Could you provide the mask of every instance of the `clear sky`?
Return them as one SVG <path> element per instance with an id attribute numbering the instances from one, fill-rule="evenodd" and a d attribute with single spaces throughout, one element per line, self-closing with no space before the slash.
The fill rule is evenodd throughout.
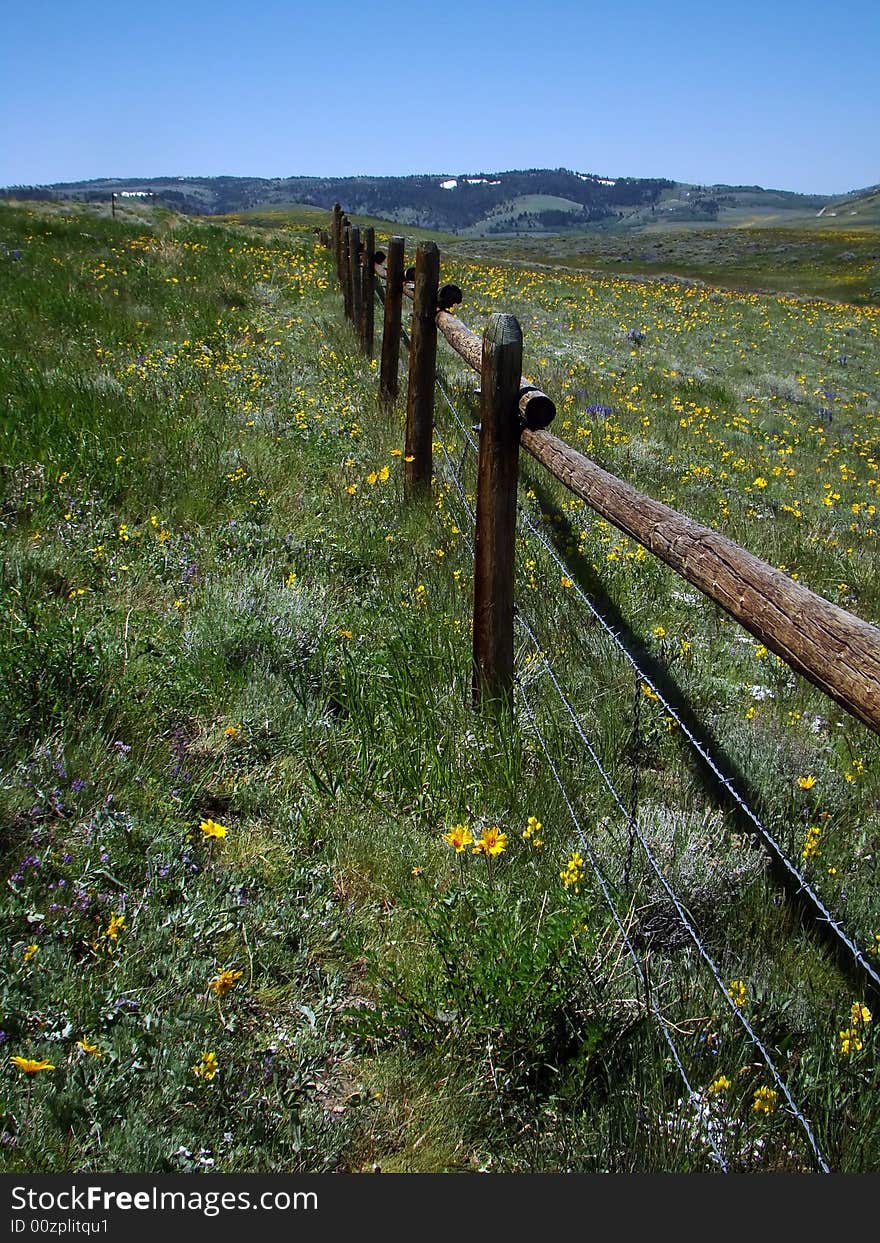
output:
<path id="1" fill-rule="evenodd" d="M 302 3 L 292 0 L 8 0 L 0 27 L 0 185 L 32 185 L 109 176 L 255 175 L 262 176 L 493 172 L 515 168 L 563 167 L 610 176 L 665 176 L 688 182 L 725 182 L 833 194 L 880 182 L 880 0 L 849 0 L 841 6 L 812 0 L 497 0 L 491 6 L 465 0 Z"/>

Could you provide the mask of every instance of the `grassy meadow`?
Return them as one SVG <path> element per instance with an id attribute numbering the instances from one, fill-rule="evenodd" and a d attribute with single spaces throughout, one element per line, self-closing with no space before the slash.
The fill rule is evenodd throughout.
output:
<path id="1" fill-rule="evenodd" d="M 479 419 L 474 377 L 442 346 L 433 495 L 422 504 L 403 504 L 403 406 L 377 406 L 377 365 L 359 354 L 313 220 L 197 221 L 135 206 L 118 211 L 25 204 L 0 206 L 3 580 L 0 929 L 0 1167 L 9 1171 L 300 1172 L 650 1172 L 876 1170 L 880 1161 L 874 997 L 777 885 L 763 850 L 682 741 L 681 730 L 580 601 L 583 590 L 754 801 L 762 819 L 868 960 L 880 966 L 878 742 L 691 589 L 523 459 L 518 573 L 518 693 L 513 713 L 471 710 L 469 517 L 475 464 L 465 434 Z M 877 546 L 880 487 L 880 307 L 752 293 L 477 258 L 457 242 L 441 272 L 465 290 L 462 318 L 479 331 L 489 311 L 514 311 L 523 325 L 529 373 L 558 403 L 555 431 L 611 471 L 727 535 L 863 618 L 880 624 Z M 622 816 L 580 733 L 586 733 L 639 831 Z M 562 682 L 582 731 L 561 708 L 550 673 Z M 671 886 L 699 934 L 700 952 L 669 895 Z"/>

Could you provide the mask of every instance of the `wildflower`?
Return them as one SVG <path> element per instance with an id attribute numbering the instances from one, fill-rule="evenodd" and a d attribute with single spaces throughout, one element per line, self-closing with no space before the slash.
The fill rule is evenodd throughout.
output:
<path id="1" fill-rule="evenodd" d="M 467 847 L 473 843 L 474 839 L 469 828 L 465 825 L 459 824 L 443 835 L 444 840 L 459 854 L 463 852 Z"/>
<path id="2" fill-rule="evenodd" d="M 643 695 L 649 700 L 657 701 L 659 697 L 653 689 L 645 682 L 640 682 L 640 689 Z"/>
<path id="3" fill-rule="evenodd" d="M 242 976 L 243 972 L 223 969 L 213 979 L 209 981 L 208 987 L 219 997 L 224 996 L 234 988 L 237 982 Z"/>
<path id="4" fill-rule="evenodd" d="M 211 1081 L 217 1076 L 219 1069 L 216 1053 L 210 1051 L 202 1054 L 200 1062 L 192 1067 L 193 1073 L 199 1078 L 207 1081 Z"/>
<path id="5" fill-rule="evenodd" d="M 663 639 L 667 634 L 665 627 L 661 625 L 658 625 L 653 628 L 652 633 L 653 637 L 657 639 Z"/>
<path id="6" fill-rule="evenodd" d="M 118 941 L 120 933 L 124 930 L 126 923 L 126 917 L 122 914 L 113 914 L 107 927 L 102 935 L 108 940 L 114 943 Z"/>
<path id="7" fill-rule="evenodd" d="M 852 1027 L 839 1032 L 840 1046 L 839 1052 L 843 1056 L 849 1056 L 854 1052 L 861 1052 L 864 1046 L 863 1042 L 860 1038 L 858 1028 Z"/>
<path id="8" fill-rule="evenodd" d="M 821 831 L 818 826 L 812 826 L 807 829 L 804 844 L 801 854 L 803 860 L 806 861 L 810 859 L 821 855 L 820 845 Z"/>
<path id="9" fill-rule="evenodd" d="M 416 878 L 423 876 L 423 868 L 417 865 L 411 869 L 411 875 Z"/>
<path id="10" fill-rule="evenodd" d="M 337 630 L 337 636 L 350 641 L 353 637 L 353 631 L 345 629 Z"/>
<path id="11" fill-rule="evenodd" d="M 13 1056 L 8 1060 L 26 1075 L 33 1076 L 41 1072 L 55 1070 L 55 1065 L 47 1061 L 38 1061 L 18 1056 Z"/>
<path id="12" fill-rule="evenodd" d="M 754 655 L 755 653 L 756 658 L 761 659 L 766 658 L 768 651 L 767 647 L 763 644 L 760 643 L 756 645 Z"/>
<path id="13" fill-rule="evenodd" d="M 747 991 L 744 981 L 740 979 L 736 979 L 730 982 L 728 989 L 728 995 L 737 1007 L 741 1007 L 747 1002 Z"/>
<path id="14" fill-rule="evenodd" d="M 768 485 L 768 480 L 762 476 L 758 476 L 753 482 L 753 486 L 760 489 L 765 489 Z"/>
<path id="15" fill-rule="evenodd" d="M 23 961 L 28 962 L 37 954 L 39 947 L 37 943 L 31 943 L 25 949 L 23 955 Z"/>
<path id="16" fill-rule="evenodd" d="M 811 775 L 802 776 L 798 777 L 797 782 L 798 786 L 803 790 L 807 791 L 813 788 L 815 784 L 815 778 Z"/>
<path id="17" fill-rule="evenodd" d="M 508 836 L 500 831 L 494 826 L 484 829 L 472 850 L 472 854 L 482 853 L 490 857 L 496 856 L 505 851 L 508 844 Z"/>
<path id="18" fill-rule="evenodd" d="M 85 1054 L 98 1058 L 104 1056 L 99 1046 L 95 1044 L 91 1044 L 87 1039 L 84 1038 L 76 1042 L 78 1046 Z"/>
<path id="19" fill-rule="evenodd" d="M 729 1078 L 724 1075 L 719 1075 L 706 1089 L 708 1094 L 712 1096 L 716 1096 L 729 1090 L 731 1086 L 731 1082 Z"/>
<path id="20" fill-rule="evenodd" d="M 235 737 L 239 732 L 239 727 L 231 725 L 225 728 L 224 731 L 225 736 L 231 739 Z"/>
<path id="21" fill-rule="evenodd" d="M 562 587 L 567 589 L 573 587 L 573 580 L 568 577 L 563 575 L 560 580 Z"/>
<path id="22" fill-rule="evenodd" d="M 286 578 L 285 583 L 286 587 L 290 587 L 294 586 L 297 580 L 297 576 L 295 571 L 291 570 L 288 574 Z"/>
<path id="23" fill-rule="evenodd" d="M 529 841 L 534 848 L 539 849 L 543 846 L 543 839 L 537 836 L 542 828 L 542 823 L 533 816 L 529 816 L 526 829 L 521 833 L 524 840 Z"/>
<path id="24" fill-rule="evenodd" d="M 854 1003 L 851 1008 L 851 1013 L 852 1023 L 857 1026 L 862 1025 L 866 1025 L 872 1021 L 872 1016 L 871 1012 L 867 1007 L 860 1003 Z"/>
<path id="25" fill-rule="evenodd" d="M 570 857 L 564 869 L 560 873 L 560 878 L 565 888 L 573 888 L 575 893 L 579 893 L 579 885 L 583 877 L 584 867 L 584 861 L 580 852 L 573 852 Z"/>
<path id="26" fill-rule="evenodd" d="M 200 822 L 200 830 L 205 838 L 224 838 L 228 833 L 228 828 L 216 822 L 212 819 L 207 819 Z"/>
<path id="27" fill-rule="evenodd" d="M 755 1091 L 752 1108 L 755 1113 L 769 1114 L 775 1111 L 777 1101 L 778 1093 L 773 1089 L 763 1085 Z"/>
<path id="28" fill-rule="evenodd" d="M 353 483 L 346 487 L 346 492 L 350 495 L 354 495 L 357 490 L 357 484 Z"/>

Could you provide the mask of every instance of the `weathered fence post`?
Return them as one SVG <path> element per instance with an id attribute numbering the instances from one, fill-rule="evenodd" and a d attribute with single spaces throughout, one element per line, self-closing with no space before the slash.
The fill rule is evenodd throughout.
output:
<path id="1" fill-rule="evenodd" d="M 360 337 L 362 308 L 361 253 L 360 229 L 356 226 L 352 226 L 349 231 L 349 280 L 352 301 L 351 316 L 357 335 Z"/>
<path id="2" fill-rule="evenodd" d="M 402 313 L 404 259 L 405 242 L 402 236 L 391 236 L 389 243 L 386 264 L 386 277 L 380 376 L 380 399 L 385 402 L 393 402 L 397 397 Z"/>
<path id="3" fill-rule="evenodd" d="M 405 497 L 409 500 L 429 489 L 432 471 L 432 454 L 437 336 L 436 316 L 439 281 L 439 250 L 434 242 L 419 245 L 416 257 L 414 299 L 407 398 L 405 452 Z"/>
<path id="4" fill-rule="evenodd" d="M 363 351 L 368 358 L 372 358 L 374 350 L 374 326 L 375 282 L 375 229 L 368 226 L 364 231 L 362 286 L 362 312 L 361 335 Z"/>
<path id="5" fill-rule="evenodd" d="M 483 337 L 481 380 L 481 419 L 477 481 L 473 634 L 473 696 L 476 707 L 486 700 L 510 700 L 513 688 L 514 656 L 514 566 L 520 425 L 518 406 L 521 382 L 523 342 L 519 322 L 510 314 L 492 314 Z"/>
<path id="6" fill-rule="evenodd" d="M 334 203 L 332 213 L 332 242 L 336 266 L 337 280 L 342 284 L 342 209 L 340 203 Z"/>
<path id="7" fill-rule="evenodd" d="M 351 244 L 351 226 L 346 226 L 343 231 L 342 250 L 342 268 L 341 277 L 345 314 L 348 319 L 352 319 L 353 307 L 350 256 Z"/>

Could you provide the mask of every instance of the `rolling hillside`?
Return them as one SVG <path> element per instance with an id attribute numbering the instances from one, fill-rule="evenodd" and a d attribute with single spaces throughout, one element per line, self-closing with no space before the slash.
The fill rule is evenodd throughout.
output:
<path id="1" fill-rule="evenodd" d="M 743 224 L 751 222 L 814 220 L 820 211 L 831 218 L 831 198 L 752 186 L 694 186 L 664 178 L 610 177 L 564 169 L 534 169 L 474 174 L 425 174 L 403 177 L 354 176 L 341 178 L 293 177 L 280 178 L 208 177 L 112 178 L 38 186 L 14 186 L 0 190 L 0 196 L 19 199 L 47 199 L 107 202 L 113 193 L 122 198 L 146 197 L 189 215 L 217 215 L 296 204 L 327 210 L 338 200 L 349 213 L 381 218 L 406 225 L 476 236 L 510 233 L 561 232 L 667 225 Z"/>

